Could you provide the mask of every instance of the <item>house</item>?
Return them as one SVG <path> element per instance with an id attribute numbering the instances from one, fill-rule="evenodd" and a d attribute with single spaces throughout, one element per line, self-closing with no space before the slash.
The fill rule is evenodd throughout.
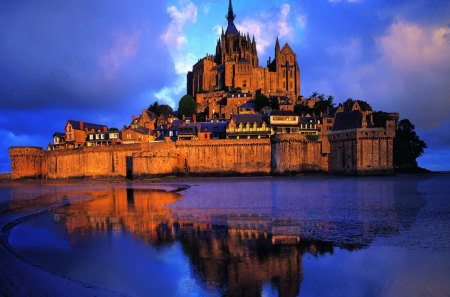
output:
<path id="1" fill-rule="evenodd" d="M 53 143 L 51 146 L 51 150 L 65 149 L 65 133 L 61 132 L 55 132 L 53 135 Z"/>
<path id="2" fill-rule="evenodd" d="M 227 123 L 225 122 L 203 122 L 202 121 L 200 130 L 198 133 L 198 139 L 202 140 L 203 139 L 225 139 L 226 137 L 226 129 Z"/>
<path id="3" fill-rule="evenodd" d="M 255 107 L 254 103 L 251 101 L 249 101 L 245 103 L 238 107 L 238 113 L 241 114 L 256 114 Z"/>
<path id="4" fill-rule="evenodd" d="M 69 120 L 68 121 L 65 126 L 65 147 L 68 148 L 77 148 L 75 147 L 85 146 L 86 142 L 86 138 L 88 133 L 97 132 L 106 132 L 108 129 L 108 127 L 104 125 L 89 123 L 81 121 Z"/>
<path id="5" fill-rule="evenodd" d="M 299 133 L 299 116 L 292 111 L 288 110 L 282 110 L 276 111 L 276 110 L 271 112 L 269 117 L 273 135 L 274 134 L 295 133 Z"/>
<path id="6" fill-rule="evenodd" d="M 106 131 L 102 131 L 98 132 L 99 131 L 92 132 L 87 135 L 86 141 L 86 145 L 89 146 L 102 146 L 106 145 L 119 144 L 121 143 L 120 136 L 120 132 L 117 130 L 110 130 Z"/>
<path id="7" fill-rule="evenodd" d="M 155 136 L 151 135 L 150 134 L 150 129 L 143 127 L 134 128 L 134 129 L 130 127 L 126 127 L 122 129 L 121 133 L 121 137 L 120 139 L 122 144 L 129 144 L 148 143 L 154 141 L 155 141 Z"/>
<path id="8" fill-rule="evenodd" d="M 178 131 L 178 140 L 198 140 L 198 134 L 200 130 L 201 132 L 201 124 L 199 123 L 186 123 L 185 125 L 179 126 Z"/>
<path id="9" fill-rule="evenodd" d="M 233 115 L 226 129 L 226 139 L 251 139 L 270 138 L 270 128 L 264 120 L 262 114 L 256 114 L 252 115 Z"/>
<path id="10" fill-rule="evenodd" d="M 154 130 L 156 125 L 157 119 L 156 115 L 152 112 L 145 109 L 143 109 L 141 114 L 139 117 L 135 116 L 132 117 L 132 121 L 129 126 L 133 129 L 137 129 L 139 127 L 143 127 L 148 129 L 152 132 Z"/>
<path id="11" fill-rule="evenodd" d="M 307 115 L 303 117 L 301 117 L 300 122 L 299 129 L 298 133 L 299 133 L 303 135 L 319 135 L 321 131 L 322 127 L 322 121 L 321 117 Z"/>

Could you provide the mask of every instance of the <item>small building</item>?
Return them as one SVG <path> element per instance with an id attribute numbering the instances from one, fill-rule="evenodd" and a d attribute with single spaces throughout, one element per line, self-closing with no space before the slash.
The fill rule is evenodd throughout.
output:
<path id="1" fill-rule="evenodd" d="M 292 111 L 284 110 L 275 111 L 277 110 L 271 112 L 269 117 L 270 119 L 270 125 L 272 129 L 273 134 L 296 133 L 300 132 L 299 131 L 299 116 Z"/>
<path id="2" fill-rule="evenodd" d="M 227 123 L 225 122 L 202 122 L 200 131 L 198 134 L 198 139 L 202 140 L 203 139 L 225 139 L 226 137 L 226 129 Z"/>
<path id="3" fill-rule="evenodd" d="M 150 129 L 144 127 L 140 127 L 133 129 L 130 127 L 128 127 L 121 130 L 121 143 L 124 144 L 132 144 L 143 143 L 147 143 L 151 142 L 155 140 L 155 136 L 151 135 L 150 134 Z"/>
<path id="4" fill-rule="evenodd" d="M 252 115 L 233 115 L 227 127 L 226 132 L 226 139 L 252 139 L 269 138 L 271 131 L 269 126 L 264 120 L 262 114 L 256 114 Z"/>
<path id="5" fill-rule="evenodd" d="M 200 130 L 201 132 L 201 124 L 199 123 L 188 123 L 186 124 L 178 127 L 178 140 L 198 140 L 198 134 Z"/>
<path id="6" fill-rule="evenodd" d="M 78 121 L 72 120 L 68 120 L 65 127 L 65 148 L 74 148 L 86 145 L 86 138 L 88 133 L 99 132 L 105 132 L 108 130 L 108 126 Z"/>
<path id="7" fill-rule="evenodd" d="M 119 144 L 121 143 L 120 136 L 120 132 L 117 130 L 107 130 L 109 131 L 92 132 L 87 135 L 86 141 L 86 145 L 89 146 L 102 146 L 115 144 Z"/>
<path id="8" fill-rule="evenodd" d="M 304 135 L 319 135 L 321 131 L 322 127 L 322 121 L 320 117 L 313 117 L 309 115 L 305 115 L 307 116 L 301 117 L 299 127 L 298 133 Z"/>
<path id="9" fill-rule="evenodd" d="M 255 107 L 254 103 L 251 101 L 249 101 L 245 103 L 238 107 L 238 113 L 241 114 L 256 114 Z"/>
<path id="10" fill-rule="evenodd" d="M 65 133 L 61 132 L 55 132 L 53 135 L 53 143 L 51 146 L 51 150 L 55 150 L 64 149 L 65 147 Z"/>

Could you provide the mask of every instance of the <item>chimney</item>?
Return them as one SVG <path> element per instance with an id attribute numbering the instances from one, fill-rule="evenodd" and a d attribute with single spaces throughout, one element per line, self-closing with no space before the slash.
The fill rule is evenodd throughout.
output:
<path id="1" fill-rule="evenodd" d="M 84 122 L 82 121 L 78 122 L 81 124 L 79 124 L 80 126 L 80 130 L 84 130 Z"/>
<path id="2" fill-rule="evenodd" d="M 193 122 L 196 123 L 196 114 L 193 114 L 193 116 L 192 119 L 193 117 Z"/>
<path id="3" fill-rule="evenodd" d="M 132 120 L 134 120 L 138 118 L 136 117 L 138 116 L 134 115 L 132 116 Z"/>
<path id="4" fill-rule="evenodd" d="M 102 128 L 103 132 L 107 132 L 108 128 L 105 126 L 103 126 L 103 130 Z"/>

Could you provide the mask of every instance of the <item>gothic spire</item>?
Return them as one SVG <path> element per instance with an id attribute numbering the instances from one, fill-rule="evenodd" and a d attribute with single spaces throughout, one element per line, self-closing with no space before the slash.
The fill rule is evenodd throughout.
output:
<path id="1" fill-rule="evenodd" d="M 228 22 L 233 22 L 236 16 L 233 11 L 232 0 L 229 0 L 228 14 L 227 17 Z"/>
<path id="2" fill-rule="evenodd" d="M 230 0 L 229 0 L 229 4 L 228 13 L 226 16 L 226 18 L 228 21 L 228 26 L 225 34 L 238 35 L 240 34 L 236 27 L 234 23 L 236 16 L 233 11 L 232 1 Z"/>
<path id="3" fill-rule="evenodd" d="M 276 52 L 279 51 L 280 51 L 280 46 L 278 37 L 277 35 L 275 50 Z"/>

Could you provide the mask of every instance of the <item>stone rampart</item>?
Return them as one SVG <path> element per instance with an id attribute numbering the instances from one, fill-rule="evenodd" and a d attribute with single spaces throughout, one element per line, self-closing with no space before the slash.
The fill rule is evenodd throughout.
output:
<path id="1" fill-rule="evenodd" d="M 330 173 L 339 174 L 355 174 L 359 175 L 374 174 L 384 174 L 393 172 L 393 140 L 395 132 L 380 128 L 363 128 L 357 129 L 346 130 L 330 133 L 329 138 L 331 144 L 330 161 L 329 159 L 330 169 Z"/>
<path id="2" fill-rule="evenodd" d="M 238 140 L 213 140 L 191 141 L 180 141 L 176 142 L 176 146 L 179 157 L 179 161 L 178 168 L 184 173 L 189 174 L 208 175 L 206 174 L 223 175 L 245 174 L 268 175 L 271 171 L 271 148 L 269 139 L 240 139 Z"/>
<path id="3" fill-rule="evenodd" d="M 269 139 L 210 140 L 165 142 L 156 142 L 147 144 L 119 145 L 91 147 L 52 151 L 45 151 L 36 147 L 12 147 L 9 151 L 11 159 L 13 179 L 42 177 L 53 179 L 62 179 L 84 177 L 130 177 L 176 175 L 253 175 L 290 174 L 308 172 L 329 172 L 337 174 L 367 174 L 392 172 L 392 155 L 393 135 L 386 133 L 386 129 L 361 129 L 330 134 L 329 139 L 320 136 L 317 140 L 309 140 L 302 135 L 294 134 L 276 135 Z"/>
<path id="4" fill-rule="evenodd" d="M 90 147 L 83 147 L 74 149 L 51 151 L 45 151 L 44 154 L 45 165 L 43 169 L 44 176 L 51 179 L 61 179 L 81 177 L 124 177 L 132 174 L 126 170 L 130 167 L 132 154 L 142 150 L 141 145 L 137 144 L 135 145 L 121 145 Z"/>
<path id="5" fill-rule="evenodd" d="M 9 147 L 9 154 L 11 161 L 11 168 L 12 166 L 11 177 L 12 179 L 31 178 L 37 178 L 43 175 L 42 169 L 43 165 L 43 149 L 40 147 L 25 146 L 27 147 Z"/>
<path id="6" fill-rule="evenodd" d="M 324 141 L 320 139 L 316 141 L 308 141 L 304 135 L 294 134 L 284 134 L 282 135 L 277 135 L 272 138 L 272 150 L 271 148 L 272 156 L 272 172 L 275 174 L 286 174 L 306 172 L 328 172 L 328 154 L 323 148 Z"/>

